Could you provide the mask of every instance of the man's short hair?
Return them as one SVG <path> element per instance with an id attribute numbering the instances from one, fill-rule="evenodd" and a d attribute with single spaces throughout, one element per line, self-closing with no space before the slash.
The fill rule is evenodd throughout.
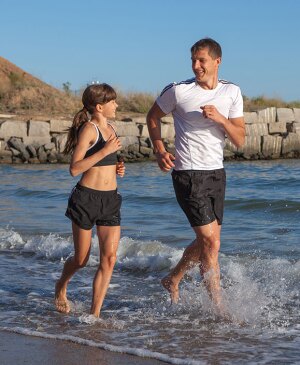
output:
<path id="1" fill-rule="evenodd" d="M 210 38 L 205 38 L 198 41 L 191 47 L 191 51 L 192 55 L 199 50 L 204 48 L 208 48 L 208 54 L 214 59 L 223 57 L 222 56 L 222 50 L 220 44 L 214 40 Z"/>

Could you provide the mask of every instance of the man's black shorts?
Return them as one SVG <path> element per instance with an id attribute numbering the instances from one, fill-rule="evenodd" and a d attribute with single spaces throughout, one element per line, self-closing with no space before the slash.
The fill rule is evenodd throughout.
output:
<path id="1" fill-rule="evenodd" d="M 219 169 L 215 170 L 204 170 L 186 171 L 188 170 L 179 171 L 173 170 L 172 174 L 173 184 L 177 200 L 180 206 L 186 215 L 192 227 L 205 225 L 217 220 L 218 224 L 222 224 L 224 205 L 226 181 L 226 174 L 224 169 Z"/>
<path id="2" fill-rule="evenodd" d="M 68 201 L 68 206 L 65 215 L 81 228 L 89 231 L 95 224 L 98 226 L 119 226 L 121 221 L 120 210 L 122 199 L 121 195 L 116 190 L 108 191 L 100 191 L 85 187 L 77 184 L 72 191 Z"/>

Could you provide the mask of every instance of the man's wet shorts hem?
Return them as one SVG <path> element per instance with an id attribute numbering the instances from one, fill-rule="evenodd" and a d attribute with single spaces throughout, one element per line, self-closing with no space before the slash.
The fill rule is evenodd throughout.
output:
<path id="1" fill-rule="evenodd" d="M 89 230 L 95 225 L 100 226 L 120 226 L 121 220 L 120 210 L 122 202 L 122 197 L 116 190 L 106 191 L 100 191 L 85 187 L 79 184 L 78 184 L 73 188 L 68 201 L 68 206 L 65 214 L 68 218 L 82 229 Z"/>
<path id="2" fill-rule="evenodd" d="M 223 216 L 226 181 L 226 174 L 224 169 L 218 169 L 216 170 L 182 170 L 178 171 L 174 170 L 172 172 L 173 185 L 177 200 L 188 219 L 191 226 L 193 227 L 206 225 L 211 223 L 216 220 L 219 226 L 222 224 Z"/>

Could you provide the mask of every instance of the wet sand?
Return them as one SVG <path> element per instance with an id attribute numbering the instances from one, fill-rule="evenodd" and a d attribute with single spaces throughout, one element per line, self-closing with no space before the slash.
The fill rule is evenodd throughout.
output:
<path id="1" fill-rule="evenodd" d="M 43 364 L 44 365 L 108 365 L 162 365 L 167 363 L 158 360 L 107 351 L 97 348 L 81 345 L 67 341 L 47 339 L 36 337 L 23 335 L 5 331 L 0 331 L 0 361 L 1 365 L 18 365 L 22 364 L 37 365 Z"/>

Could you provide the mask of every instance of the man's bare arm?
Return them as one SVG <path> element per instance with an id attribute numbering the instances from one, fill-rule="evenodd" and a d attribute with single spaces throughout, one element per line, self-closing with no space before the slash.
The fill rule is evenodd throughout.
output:
<path id="1" fill-rule="evenodd" d="M 154 149 L 154 152 L 156 156 L 158 164 L 162 171 L 168 172 L 174 166 L 173 161 L 176 159 L 173 155 L 166 151 L 164 144 L 161 137 L 161 124 L 160 119 L 166 115 L 155 102 L 151 109 L 149 111 L 147 117 L 147 124 L 149 132 L 150 137 L 152 141 Z"/>

